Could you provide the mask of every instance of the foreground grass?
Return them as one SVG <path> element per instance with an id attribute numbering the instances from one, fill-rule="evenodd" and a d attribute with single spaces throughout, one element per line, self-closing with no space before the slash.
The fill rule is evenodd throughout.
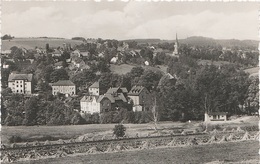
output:
<path id="1" fill-rule="evenodd" d="M 22 164 L 43 164 L 47 163 L 54 164 L 72 164 L 70 163 L 83 164 L 89 163 L 98 164 L 125 164 L 123 163 L 132 164 L 149 164 L 153 163 L 158 164 L 170 164 L 174 163 L 179 164 L 193 163 L 191 164 L 201 163 L 247 163 L 247 161 L 251 164 L 258 163 L 258 155 L 259 143 L 256 141 L 244 141 L 242 142 L 234 142 L 217 144 L 203 145 L 194 146 L 186 147 L 162 148 L 146 150 L 134 151 L 127 151 L 114 153 L 94 154 L 74 156 L 70 156 L 66 157 L 45 159 L 36 161 L 31 161 L 15 162 Z M 219 162 L 212 162 L 214 161 L 221 161 Z"/>

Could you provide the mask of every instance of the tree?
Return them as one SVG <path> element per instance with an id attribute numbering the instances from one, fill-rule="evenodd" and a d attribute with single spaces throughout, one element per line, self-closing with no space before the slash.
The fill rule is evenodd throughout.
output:
<path id="1" fill-rule="evenodd" d="M 126 134 L 125 133 L 126 129 L 124 125 L 120 124 L 117 125 L 116 124 L 113 130 L 113 133 L 117 138 L 122 137 Z"/>
<path id="2" fill-rule="evenodd" d="M 3 40 L 10 40 L 14 38 L 15 37 L 13 37 L 10 35 L 5 34 L 5 35 L 0 38 Z"/>
<path id="3" fill-rule="evenodd" d="M 34 125 L 36 124 L 36 120 L 38 108 L 39 99 L 38 98 L 33 96 L 34 97 L 30 97 L 30 99 L 28 99 L 25 103 L 24 107 L 25 111 L 25 117 L 23 123 L 25 125 Z"/>
<path id="4" fill-rule="evenodd" d="M 56 82 L 60 80 L 68 80 L 69 78 L 67 71 L 63 68 L 59 69 L 58 69 L 54 71 L 50 74 L 50 81 L 53 82 L 51 83 Z"/>

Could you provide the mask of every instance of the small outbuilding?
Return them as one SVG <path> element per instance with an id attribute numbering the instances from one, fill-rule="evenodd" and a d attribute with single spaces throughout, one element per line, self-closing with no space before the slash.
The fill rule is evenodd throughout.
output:
<path id="1" fill-rule="evenodd" d="M 225 112 L 208 112 L 210 113 L 205 113 L 204 120 L 205 122 L 214 121 L 227 121 L 227 113 Z"/>

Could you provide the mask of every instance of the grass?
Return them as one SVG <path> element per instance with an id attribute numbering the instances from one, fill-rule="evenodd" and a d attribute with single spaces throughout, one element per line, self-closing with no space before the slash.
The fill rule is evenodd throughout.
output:
<path id="1" fill-rule="evenodd" d="M 212 64 L 216 66 L 219 66 L 227 64 L 232 64 L 230 62 L 224 61 L 213 61 L 213 62 L 210 60 L 199 60 L 198 63 L 200 65 L 211 65 Z"/>
<path id="2" fill-rule="evenodd" d="M 91 134 L 100 135 L 111 135 L 115 124 L 89 124 L 87 125 L 78 125 L 56 126 L 2 126 L 1 131 L 1 140 L 4 144 L 8 143 L 8 139 L 12 136 L 18 136 L 29 141 L 37 140 L 42 142 L 44 138 L 61 139 L 66 139 L 75 138 L 82 135 L 86 134 L 93 135 Z M 252 126 L 258 126 L 259 118 L 257 117 L 245 116 L 240 118 L 225 122 L 221 123 L 222 122 L 210 123 L 215 126 L 220 126 L 222 130 L 225 127 L 230 129 L 235 128 L 235 130 L 238 126 L 242 128 Z M 202 121 L 192 121 L 191 123 L 171 122 L 161 122 L 158 124 L 158 128 L 163 130 L 170 131 L 188 130 L 201 129 Z M 149 133 L 153 132 L 154 126 L 151 122 L 150 124 L 123 124 L 126 128 L 126 135 L 134 137 L 137 132 L 139 136 L 145 136 Z M 243 120 L 243 122 L 240 121 Z"/>
<path id="3" fill-rule="evenodd" d="M 44 163 L 53 164 L 68 164 L 72 163 L 83 164 L 89 163 L 94 164 L 137 164 L 149 164 L 153 163 L 158 164 L 168 164 L 177 163 L 175 164 L 192 163 L 192 164 L 201 163 L 246 163 L 247 160 L 250 163 L 258 163 L 258 153 L 259 145 L 257 141 L 244 141 L 242 142 L 234 142 L 217 144 L 201 145 L 186 147 L 162 148 L 152 149 L 148 150 L 128 151 L 113 153 L 94 154 L 62 157 L 60 158 L 55 158 L 43 159 L 35 161 L 30 161 L 16 162 L 14 163 L 29 164 L 46 164 Z"/>
<path id="4" fill-rule="evenodd" d="M 254 68 L 245 69 L 244 71 L 250 74 L 250 76 L 253 76 L 258 75 L 259 71 L 259 67 L 252 67 Z"/>
<path id="5" fill-rule="evenodd" d="M 41 48 L 45 48 L 46 44 L 49 43 L 50 47 L 62 47 L 63 45 L 63 43 L 70 44 L 73 46 L 77 44 L 79 45 L 79 44 L 83 43 L 82 41 L 66 39 L 61 39 L 43 38 L 15 38 L 11 40 L 3 40 L 2 43 L 2 50 L 8 50 L 12 47 L 15 46 L 19 47 L 23 47 L 27 49 L 34 49 L 36 46 Z"/>
<path id="6" fill-rule="evenodd" d="M 133 67 L 134 67 L 138 65 L 124 64 L 119 65 L 111 64 L 110 67 L 111 72 L 115 73 L 120 75 L 125 74 L 129 72 L 130 72 Z M 157 67 L 147 66 L 141 66 L 146 70 L 161 71 L 161 72 L 166 73 L 167 72 L 167 68 L 168 67 L 164 66 L 161 65 Z"/>

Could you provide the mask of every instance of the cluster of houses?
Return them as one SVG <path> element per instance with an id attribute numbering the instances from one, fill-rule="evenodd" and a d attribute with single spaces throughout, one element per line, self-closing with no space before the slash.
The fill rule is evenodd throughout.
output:
<path id="1" fill-rule="evenodd" d="M 151 94 L 145 87 L 139 86 L 133 86 L 129 93 L 126 88 L 122 87 L 110 88 L 103 94 L 100 93 L 100 89 L 101 87 L 99 82 L 94 82 L 88 89 L 88 95 L 83 96 L 80 101 L 80 105 L 81 113 L 87 113 L 89 114 L 106 112 L 111 111 L 115 111 L 123 108 L 128 110 L 139 111 L 145 111 L 149 110 L 151 104 L 152 98 Z M 11 88 L 12 92 L 19 94 L 31 95 L 32 91 L 33 75 L 31 74 L 22 74 L 10 73 L 8 80 L 8 87 Z M 60 80 L 51 84 L 52 90 L 52 94 L 56 95 L 59 93 L 64 94 L 66 97 L 76 95 L 76 85 L 69 80 Z"/>

